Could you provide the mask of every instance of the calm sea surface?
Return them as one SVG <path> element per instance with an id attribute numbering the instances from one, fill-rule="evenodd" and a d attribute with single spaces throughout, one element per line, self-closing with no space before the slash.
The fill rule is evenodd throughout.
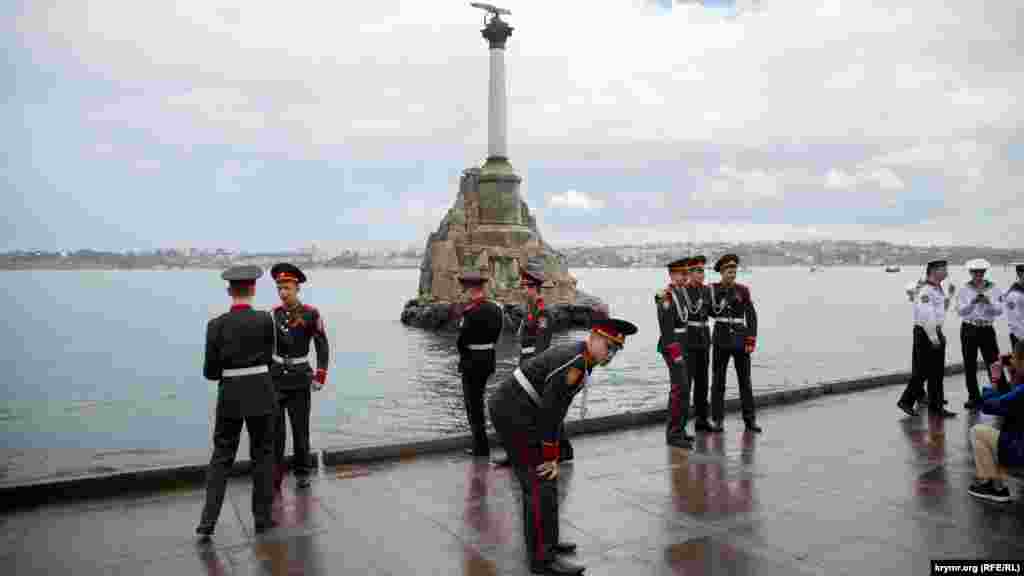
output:
<path id="1" fill-rule="evenodd" d="M 218 271 L 191 271 L 40 271 L 0 273 L 0 311 L 7 327 L 0 336 L 0 429 L 1 483 L 172 464 L 204 462 L 209 456 L 216 385 L 201 378 L 205 322 L 229 307 Z M 452 335 L 435 334 L 402 325 L 398 319 L 403 303 L 415 293 L 418 270 L 314 270 L 300 296 L 323 311 L 332 345 L 328 388 L 313 394 L 312 441 L 315 448 L 348 447 L 459 434 L 467 431 Z M 802 268 L 756 268 L 739 279 L 752 287 L 761 327 L 753 363 L 754 392 L 766 392 L 828 380 L 910 369 L 911 311 L 903 286 L 921 274 L 917 267 L 890 274 L 876 268 L 827 268 L 813 274 Z M 657 333 L 652 293 L 667 281 L 664 269 L 573 269 L 581 288 L 608 301 L 613 315 L 634 321 L 641 329 L 609 367 L 596 370 L 589 387 L 574 404 L 569 419 L 659 407 L 667 402 L 666 368 L 655 350 Z M 507 335 L 500 344 L 498 373 L 491 386 L 515 367 L 519 342 Z M 961 362 L 956 312 L 950 311 L 946 325 L 950 341 L 948 362 Z M 276 293 L 266 276 L 258 285 L 257 304 L 266 308 L 276 303 Z M 1001 267 L 989 273 L 1003 289 L 1013 280 L 1012 271 Z M 997 326 L 1001 348 L 1008 346 L 1004 319 Z M 730 367 L 727 397 L 735 396 L 735 375 Z M 955 267 L 950 277 L 962 285 L 966 271 Z M 554 343 L 580 338 L 581 332 L 558 335 Z"/>

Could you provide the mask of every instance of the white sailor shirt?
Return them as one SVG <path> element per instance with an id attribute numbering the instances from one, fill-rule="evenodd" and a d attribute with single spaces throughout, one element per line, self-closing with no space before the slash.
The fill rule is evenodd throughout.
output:
<path id="1" fill-rule="evenodd" d="M 1005 308 L 1009 332 L 1019 339 L 1024 339 L 1024 286 L 1018 283 L 1014 285 L 1000 296 L 1001 303 Z"/>
<path id="2" fill-rule="evenodd" d="M 957 306 L 957 310 L 964 323 L 981 326 L 991 326 L 996 317 L 1003 313 L 1003 307 L 1001 301 L 1001 292 L 994 283 L 986 280 L 981 289 L 977 288 L 972 281 L 967 282 L 959 292 Z M 989 301 L 984 303 L 974 303 L 975 298 L 980 294 L 984 295 Z"/>
<path id="3" fill-rule="evenodd" d="M 914 324 L 923 328 L 930 341 L 936 345 L 940 344 L 937 332 L 942 327 L 946 312 L 946 296 L 941 287 L 928 283 L 918 289 L 914 304 Z"/>

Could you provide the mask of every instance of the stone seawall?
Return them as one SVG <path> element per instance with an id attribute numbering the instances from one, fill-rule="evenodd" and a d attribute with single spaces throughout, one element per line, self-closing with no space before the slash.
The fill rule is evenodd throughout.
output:
<path id="1" fill-rule="evenodd" d="M 0 487 L 0 511 L 70 500 L 88 499 L 189 489 L 200 486 L 205 478 L 206 464 L 131 471 L 86 477 L 51 480 Z M 425 455 L 451 452 L 470 447 L 472 442 L 470 434 L 413 442 L 357 448 L 327 448 L 314 455 L 314 466 L 333 466 L 391 461 Z M 842 394 L 888 386 L 904 384 L 909 378 L 909 373 L 901 372 L 824 382 L 813 385 L 755 396 L 757 407 L 786 405 L 833 394 Z M 567 432 L 572 435 L 600 433 L 658 424 L 666 420 L 666 409 L 625 413 L 566 422 Z M 249 461 L 238 461 L 231 472 L 232 476 L 248 475 L 250 468 Z M 739 398 L 726 401 L 726 413 L 739 411 Z M 963 374 L 963 364 L 954 364 L 947 367 L 946 375 Z M 899 416 L 894 405 L 894 417 Z"/>

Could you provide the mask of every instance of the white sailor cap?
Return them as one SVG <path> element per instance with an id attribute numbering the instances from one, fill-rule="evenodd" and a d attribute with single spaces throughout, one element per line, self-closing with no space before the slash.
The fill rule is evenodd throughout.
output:
<path id="1" fill-rule="evenodd" d="M 991 267 L 987 260 L 978 258 L 970 260 L 965 263 L 965 267 L 970 271 L 977 270 L 987 270 Z"/>

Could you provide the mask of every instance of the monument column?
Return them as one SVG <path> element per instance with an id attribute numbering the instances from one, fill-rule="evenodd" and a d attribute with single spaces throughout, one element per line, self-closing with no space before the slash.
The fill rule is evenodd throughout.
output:
<path id="1" fill-rule="evenodd" d="M 505 45 L 513 30 L 495 11 L 481 32 L 489 47 L 488 124 L 488 154 L 479 176 L 479 227 L 473 234 L 476 242 L 505 246 L 521 245 L 531 238 L 532 234 L 523 218 L 519 190 L 521 179 L 515 172 L 508 159 L 507 138 L 507 80 L 505 70 Z"/>
<path id="2" fill-rule="evenodd" d="M 486 160 L 507 161 L 507 127 L 506 82 L 504 56 L 506 42 L 511 33 L 513 28 L 495 16 L 482 31 L 484 38 L 488 40 L 490 56 L 488 105 L 488 156 Z"/>

